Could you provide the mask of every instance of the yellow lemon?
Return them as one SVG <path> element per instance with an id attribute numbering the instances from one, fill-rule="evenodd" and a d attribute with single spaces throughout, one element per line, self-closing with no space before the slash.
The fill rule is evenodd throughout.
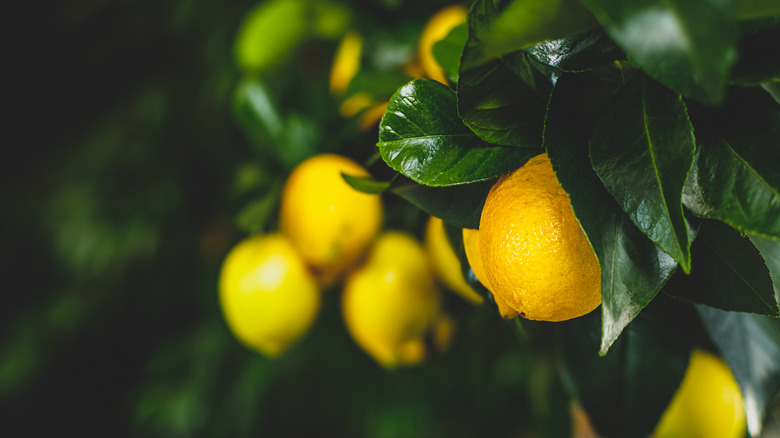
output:
<path id="1" fill-rule="evenodd" d="M 427 23 L 419 40 L 418 50 L 421 66 L 426 76 L 437 81 L 447 84 L 447 77 L 433 55 L 433 47 L 435 43 L 445 38 L 452 29 L 466 21 L 467 13 L 466 9 L 461 5 L 452 5 L 441 10 L 434 15 Z"/>
<path id="2" fill-rule="evenodd" d="M 465 252 L 469 264 L 476 277 L 491 293 L 498 308 L 500 315 L 505 319 L 510 319 L 516 317 L 519 313 L 505 302 L 493 292 L 493 288 L 489 283 L 483 265 L 480 252 L 479 241 L 479 230 L 463 228 L 462 233 Z"/>
<path id="3" fill-rule="evenodd" d="M 247 346 L 271 357 L 276 356 L 305 334 L 314 321 L 320 306 L 321 295 L 317 284 L 290 242 L 280 234 L 250 236 L 233 247 L 222 264 L 219 282 L 219 294 L 221 307 L 227 324 L 237 339 Z"/>
<path id="4" fill-rule="evenodd" d="M 561 321 L 585 315 L 601 304 L 601 273 L 598 261 L 573 212 L 568 195 L 562 190 L 546 154 L 540 154 L 515 171 L 500 178 L 490 190 L 480 218 L 479 244 L 481 257 L 488 283 L 494 294 L 526 318 L 534 320 Z"/>
<path id="5" fill-rule="evenodd" d="M 334 58 L 330 73 L 330 90 L 333 95 L 341 95 L 345 93 L 351 81 L 360 70 L 363 41 L 361 36 L 354 31 L 350 31 L 345 34 L 341 41 Z"/>
<path id="6" fill-rule="evenodd" d="M 365 169 L 349 158 L 333 154 L 321 154 L 308 159 L 296 167 L 288 178 L 283 189 L 280 216 L 280 229 L 290 239 L 299 252 L 324 283 L 329 283 L 337 277 L 356 260 L 379 231 L 382 219 L 382 205 L 380 196 L 357 192 L 342 179 L 342 173 L 354 176 L 369 176 Z"/>
<path id="7" fill-rule="evenodd" d="M 385 232 L 379 236 L 370 251 L 365 264 L 351 274 L 345 284 L 342 299 L 343 315 L 347 329 L 357 344 L 380 364 L 388 368 L 400 365 L 417 363 L 423 360 L 425 355 L 424 336 L 435 321 L 440 307 L 440 298 L 423 247 L 413 237 L 401 232 Z"/>
<path id="8" fill-rule="evenodd" d="M 426 226 L 425 239 L 426 248 L 429 259 L 439 277 L 445 285 L 473 304 L 480 304 L 485 300 L 468 285 L 464 279 L 462 274 L 460 261 L 451 246 L 445 233 L 443 221 L 437 217 L 431 216 Z"/>
<path id="9" fill-rule="evenodd" d="M 742 438 L 746 432 L 746 418 L 742 395 L 727 363 L 711 353 L 697 349 L 692 352 L 688 367 L 679 388 L 661 419 L 653 436 L 655 438 Z"/>

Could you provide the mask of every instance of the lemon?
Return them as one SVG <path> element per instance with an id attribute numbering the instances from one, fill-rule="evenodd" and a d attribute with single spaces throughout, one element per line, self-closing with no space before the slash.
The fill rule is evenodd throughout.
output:
<path id="1" fill-rule="evenodd" d="M 727 363 L 720 358 L 706 351 L 695 349 L 691 355 L 688 367 L 681 383 L 669 406 L 662 416 L 654 434 L 653 438 L 742 438 L 746 432 L 746 417 L 741 393 Z"/>
<path id="2" fill-rule="evenodd" d="M 508 319 L 516 317 L 519 313 L 506 303 L 498 296 L 494 292 L 486 276 L 480 253 L 479 240 L 479 230 L 463 228 L 462 233 L 465 251 L 468 262 L 477 279 L 490 291 L 498 308 L 500 314 L 503 318 Z"/>
<path id="3" fill-rule="evenodd" d="M 321 154 L 308 159 L 296 167 L 288 178 L 283 189 L 280 211 L 280 229 L 291 241 L 308 264 L 315 270 L 321 281 L 327 284 L 335 279 L 359 257 L 379 231 L 382 219 L 382 205 L 380 196 L 357 192 L 342 179 L 342 173 L 354 176 L 369 176 L 365 169 L 349 158 L 333 154 Z"/>
<path id="4" fill-rule="evenodd" d="M 433 55 L 433 47 L 435 43 L 445 38 L 452 29 L 466 21 L 467 13 L 466 9 L 461 5 L 451 5 L 437 12 L 427 23 L 421 35 L 418 45 L 418 50 L 421 66 L 426 76 L 437 81 L 447 84 L 447 77 Z"/>
<path id="5" fill-rule="evenodd" d="M 436 320 L 440 305 L 440 299 L 423 246 L 411 236 L 402 232 L 388 231 L 379 236 L 370 251 L 365 264 L 352 273 L 346 280 L 342 297 L 342 309 L 346 327 L 357 344 L 380 364 L 388 368 L 421 362 L 425 356 L 424 336 Z"/>
<path id="6" fill-rule="evenodd" d="M 332 64 L 330 74 L 330 90 L 333 95 L 342 95 L 346 92 L 349 85 L 352 80 L 360 70 L 363 41 L 362 37 L 354 31 L 350 31 L 345 34 L 340 43 Z"/>
<path id="7" fill-rule="evenodd" d="M 250 237 L 238 243 L 228 254 L 222 265 L 219 281 L 219 294 L 221 307 L 227 324 L 237 339 L 247 346 L 270 357 L 276 356 L 305 334 L 315 319 L 319 309 L 321 300 L 318 286 L 292 245 L 285 237 L 277 233 Z"/>
<path id="8" fill-rule="evenodd" d="M 599 263 L 573 212 L 568 195 L 564 192 L 557 179 L 546 154 L 540 154 L 515 171 L 500 178 L 489 192 L 480 218 L 479 241 L 480 253 L 487 281 L 494 294 L 526 318 L 534 320 L 561 321 L 585 315 L 601 304 L 601 275 Z"/>
<path id="9" fill-rule="evenodd" d="M 468 301 L 474 304 L 480 304 L 485 300 L 468 285 L 464 279 L 462 274 L 460 261 L 452 248 L 448 239 L 445 233 L 443 221 L 435 216 L 431 216 L 428 221 L 425 234 L 425 243 L 428 256 L 430 261 L 439 277 L 446 286 L 457 293 Z"/>

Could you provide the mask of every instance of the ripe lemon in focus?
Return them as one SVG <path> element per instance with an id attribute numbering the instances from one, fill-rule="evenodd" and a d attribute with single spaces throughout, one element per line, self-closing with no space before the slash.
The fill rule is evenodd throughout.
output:
<path id="1" fill-rule="evenodd" d="M 382 220 L 382 205 L 380 196 L 358 192 L 346 183 L 342 177 L 342 173 L 354 176 L 370 176 L 364 168 L 349 158 L 333 154 L 321 154 L 308 159 L 296 167 L 287 179 L 282 194 L 280 218 L 280 227 L 306 261 L 325 284 L 330 283 L 356 260 L 379 231 Z"/>
<path id="2" fill-rule="evenodd" d="M 532 320 L 561 321 L 585 315 L 601 304 L 601 275 L 599 263 L 573 212 L 568 195 L 564 192 L 557 179 L 546 154 L 540 154 L 515 171 L 500 178 L 490 190 L 481 215 L 479 237 L 480 254 L 487 280 L 494 294 L 524 317 Z"/>
<path id="3" fill-rule="evenodd" d="M 461 5 L 452 5 L 441 10 L 434 15 L 427 23 L 420 38 L 418 46 L 418 50 L 421 66 L 425 74 L 430 78 L 446 84 L 448 83 L 446 74 L 436 60 L 433 54 L 433 47 L 435 43 L 445 38 L 452 29 L 466 21 L 467 13 L 466 9 Z"/>
<path id="4" fill-rule="evenodd" d="M 505 319 L 510 319 L 518 316 L 518 312 L 506 303 L 498 296 L 493 292 L 493 288 L 489 283 L 486 276 L 480 253 L 479 240 L 479 230 L 464 228 L 462 231 L 465 253 L 470 266 L 476 277 L 484 287 L 490 291 L 497 306 L 500 314 Z"/>
<path id="5" fill-rule="evenodd" d="M 423 247 L 413 237 L 401 232 L 385 232 L 379 236 L 370 251 L 365 264 L 351 274 L 346 281 L 342 297 L 343 316 L 349 333 L 360 347 L 384 367 L 391 368 L 401 365 L 418 363 L 425 358 L 424 336 L 436 319 L 440 305 L 440 298 Z"/>
<path id="6" fill-rule="evenodd" d="M 290 242 L 280 234 L 252 236 L 238 243 L 228 254 L 222 265 L 219 281 L 220 304 L 227 324 L 237 339 L 249 347 L 271 357 L 277 356 L 305 333 L 314 321 L 320 306 L 321 295 L 317 284 Z"/>
<path id="7" fill-rule="evenodd" d="M 430 261 L 439 277 L 445 285 L 473 304 L 480 304 L 485 300 L 468 285 L 464 279 L 462 274 L 460 261 L 451 246 L 444 229 L 444 224 L 442 220 L 436 217 L 431 216 L 428 221 L 425 234 L 425 244 L 427 253 Z"/>
<path id="8" fill-rule="evenodd" d="M 696 349 L 692 352 L 688 367 L 679 388 L 661 419 L 653 436 L 655 438 L 742 438 L 746 432 L 746 417 L 741 393 L 727 363 L 720 358 L 708 352 Z"/>

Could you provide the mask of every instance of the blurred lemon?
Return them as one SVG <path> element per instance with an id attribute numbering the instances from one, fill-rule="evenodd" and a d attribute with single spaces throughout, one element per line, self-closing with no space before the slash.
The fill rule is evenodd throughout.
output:
<path id="1" fill-rule="evenodd" d="M 746 432 L 746 418 L 742 395 L 727 363 L 720 358 L 708 352 L 696 349 L 692 352 L 688 367 L 679 388 L 661 419 L 652 437 L 657 438 L 742 438 Z"/>
<path id="2" fill-rule="evenodd" d="M 519 313 L 506 303 L 498 296 L 494 293 L 492 287 L 488 281 L 481 259 L 479 241 L 479 230 L 463 228 L 462 233 L 465 252 L 469 264 L 476 277 L 491 293 L 501 316 L 506 319 L 510 319 L 516 317 Z"/>
<path id="3" fill-rule="evenodd" d="M 433 47 L 435 43 L 445 38 L 452 29 L 466 21 L 467 11 L 462 5 L 452 5 L 441 10 L 434 15 L 427 23 L 420 38 L 418 46 L 418 50 L 421 66 L 426 76 L 437 81 L 447 84 L 447 77 L 433 55 Z"/>
<path id="4" fill-rule="evenodd" d="M 360 70 L 363 41 L 362 37 L 354 31 L 349 31 L 343 36 L 336 53 L 331 67 L 330 78 L 330 90 L 333 95 L 341 95 L 345 93 L 351 81 Z"/>
<path id="5" fill-rule="evenodd" d="M 480 304 L 485 300 L 468 285 L 464 279 L 462 274 L 460 261 L 452 248 L 448 239 L 445 233 L 443 221 L 437 217 L 431 216 L 428 221 L 425 234 L 425 243 L 428 256 L 438 276 L 447 287 L 456 292 L 468 301 L 474 304 Z"/>
<path id="6" fill-rule="evenodd" d="M 279 234 L 251 236 L 237 244 L 228 254 L 222 265 L 219 281 L 219 294 L 221 307 L 227 324 L 237 339 L 247 346 L 270 357 L 276 356 L 305 334 L 314 321 L 320 306 L 320 292 L 315 280 L 307 270 L 301 258 L 287 239 Z"/>
<path id="7" fill-rule="evenodd" d="M 287 179 L 282 194 L 280 218 L 280 229 L 292 242 L 306 261 L 325 284 L 332 282 L 359 257 L 378 232 L 382 221 L 381 197 L 356 191 L 343 180 L 342 173 L 354 176 L 370 176 L 364 168 L 347 157 L 333 154 L 321 154 L 308 159 L 296 167 Z"/>
<path id="8" fill-rule="evenodd" d="M 350 275 L 345 284 L 342 299 L 342 311 L 347 329 L 357 344 L 380 364 L 389 369 L 399 365 L 419 363 L 425 356 L 424 336 L 436 319 L 439 310 L 440 300 L 424 249 L 413 237 L 401 232 L 386 232 L 381 234 L 372 247 L 365 264 Z"/>
<path id="9" fill-rule="evenodd" d="M 479 243 L 481 259 L 487 281 L 494 294 L 524 317 L 532 320 L 561 321 L 585 315 L 601 304 L 601 273 L 598 261 L 572 210 L 569 198 L 559 183 L 546 154 L 540 154 L 530 160 L 522 167 L 499 179 L 489 192 L 480 220 Z"/>

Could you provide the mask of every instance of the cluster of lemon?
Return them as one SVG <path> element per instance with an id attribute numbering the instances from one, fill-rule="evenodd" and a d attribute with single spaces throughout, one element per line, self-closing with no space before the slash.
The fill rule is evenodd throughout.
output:
<path id="1" fill-rule="evenodd" d="M 432 219 L 427 230 L 427 249 L 411 235 L 398 231 L 381 231 L 383 212 L 380 196 L 358 192 L 347 184 L 342 175 L 369 176 L 364 169 L 349 158 L 332 154 L 322 154 L 304 161 L 288 176 L 282 195 L 279 232 L 252 236 L 240 242 L 230 251 L 223 264 L 219 287 L 221 304 L 227 325 L 242 343 L 270 357 L 276 356 L 304 335 L 316 319 L 323 289 L 343 283 L 342 306 L 345 323 L 356 343 L 381 364 L 387 367 L 421 362 L 425 355 L 425 339 L 436 326 L 440 335 L 446 338 L 450 321 L 440 310 L 440 298 L 434 272 L 440 272 L 474 303 L 483 299 L 467 286 L 460 275 L 460 264 L 446 239 L 441 221 Z"/>

